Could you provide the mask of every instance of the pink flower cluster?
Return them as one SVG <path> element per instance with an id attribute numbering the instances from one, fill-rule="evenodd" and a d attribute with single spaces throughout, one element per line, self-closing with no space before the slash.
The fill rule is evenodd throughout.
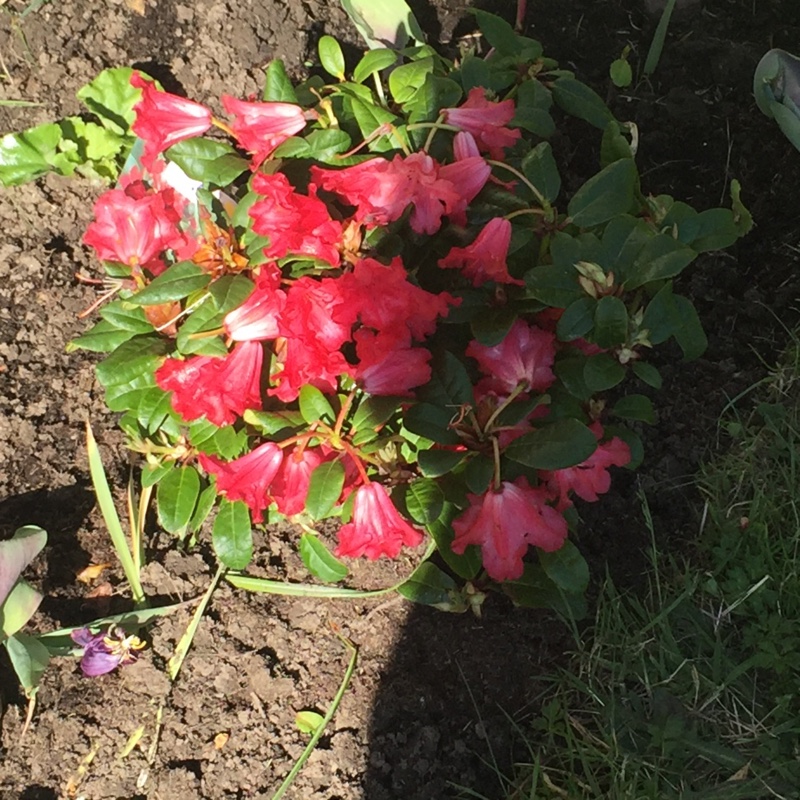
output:
<path id="1" fill-rule="evenodd" d="M 364 393 L 414 399 L 414 390 L 431 380 L 429 339 L 460 300 L 450 292 L 424 290 L 413 279 L 415 268 L 397 256 L 385 264 L 360 247 L 362 240 L 373 228 L 391 225 L 406 217 L 414 237 L 434 235 L 446 223 L 467 226 L 467 209 L 491 178 L 492 168 L 484 153 L 497 160 L 519 139 L 520 131 L 507 127 L 514 115 L 514 100 L 490 101 L 482 89 L 472 89 L 462 106 L 441 110 L 446 124 L 457 128 L 451 163 L 441 163 L 424 151 L 370 158 L 340 170 L 311 166 L 309 186 L 302 193 L 277 169 L 260 170 L 280 145 L 319 116 L 292 103 L 242 101 L 225 95 L 221 102 L 233 121 L 220 123 L 203 105 L 158 90 L 153 83 L 134 73 L 131 84 L 142 91 L 133 130 L 145 142 L 143 164 L 151 178 L 131 180 L 100 197 L 84 240 L 101 259 L 127 265 L 138 288 L 145 285 L 172 261 L 192 259 L 216 279 L 226 271 L 248 273 L 255 286 L 247 299 L 223 318 L 228 354 L 167 357 L 154 374 L 158 387 L 171 394 L 172 408 L 188 422 L 204 417 L 216 426 L 236 424 L 248 410 L 294 402 L 305 385 L 331 396 L 354 384 Z M 283 442 L 264 441 L 233 462 L 200 452 L 197 460 L 226 498 L 246 502 L 256 523 L 272 503 L 287 517 L 303 512 L 312 474 L 322 463 L 338 461 L 346 473 L 340 503 L 355 491 L 351 520 L 340 528 L 338 555 L 395 558 L 403 546 L 418 546 L 423 535 L 400 516 L 383 484 L 371 478 L 357 447 L 342 441 L 340 425 L 331 433 L 319 426 Z M 598 449 L 583 464 L 561 470 L 510 481 L 498 480 L 482 495 L 468 494 L 469 505 L 454 522 L 454 552 L 479 545 L 487 573 L 498 581 L 519 578 L 528 546 L 556 551 L 568 536 L 563 512 L 576 496 L 590 501 L 609 489 L 609 466 L 627 464 L 631 453 L 620 439 L 605 440 L 597 422 Z M 228 132 L 251 157 L 251 189 L 258 197 L 249 207 L 250 227 L 264 242 L 259 266 L 250 266 L 228 233 L 207 219 L 203 233 L 183 221 L 187 199 L 170 183 L 161 153 L 182 140 L 204 134 L 213 124 Z M 490 348 L 473 340 L 465 352 L 482 376 L 475 387 L 476 402 L 497 405 L 518 396 L 544 393 L 555 381 L 556 334 L 518 319 L 501 342 Z M 513 230 L 510 220 L 496 216 L 473 233 L 470 245 L 452 247 L 438 262 L 451 284 L 514 286 L 524 283 L 510 273 L 507 260 Z M 534 426 L 542 408 L 511 429 L 489 431 L 503 447 Z M 311 265 L 304 275 L 290 271 L 297 261 Z"/>

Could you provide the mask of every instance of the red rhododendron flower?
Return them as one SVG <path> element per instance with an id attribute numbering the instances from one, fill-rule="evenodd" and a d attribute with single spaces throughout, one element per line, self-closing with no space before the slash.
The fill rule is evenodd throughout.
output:
<path id="1" fill-rule="evenodd" d="M 631 461 L 630 447 L 620 437 L 614 437 L 608 441 L 599 443 L 593 454 L 583 462 L 575 466 L 555 471 L 541 471 L 539 475 L 557 501 L 555 506 L 559 510 L 563 510 L 572 504 L 569 496 L 571 492 L 587 502 L 594 502 L 598 500 L 598 495 L 606 493 L 610 489 L 611 478 L 608 467 L 612 466 L 623 467 Z M 603 437 L 603 428 L 596 422 L 591 427 L 598 441 Z"/>
<path id="2" fill-rule="evenodd" d="M 178 142 L 205 133 L 212 124 L 212 116 L 210 111 L 199 103 L 159 90 L 153 82 L 134 71 L 129 82 L 134 88 L 142 89 L 142 97 L 134 107 L 136 118 L 131 130 L 144 141 L 144 152 L 141 162 L 148 168 L 157 155 Z"/>
<path id="3" fill-rule="evenodd" d="M 477 360 L 481 370 L 488 377 L 479 383 L 480 392 L 495 392 L 501 395 L 507 395 L 523 382 L 525 391 L 543 392 L 554 382 L 555 376 L 552 370 L 555 356 L 555 334 L 527 324 L 518 318 L 499 345 L 489 347 L 472 340 L 465 353 Z"/>
<path id="4" fill-rule="evenodd" d="M 368 394 L 390 396 L 409 396 L 412 388 L 426 384 L 431 379 L 431 368 L 429 364 L 431 354 L 426 348 L 410 347 L 410 337 L 398 337 L 388 333 L 375 333 L 365 327 L 355 332 L 356 352 L 359 362 L 354 377 L 359 384 Z"/>
<path id="5" fill-rule="evenodd" d="M 440 228 L 442 215 L 461 214 L 487 180 L 490 169 L 480 157 L 442 166 L 426 153 L 418 152 L 405 157 L 396 155 L 391 162 L 379 157 L 341 170 L 323 169 L 315 166 L 311 168 L 312 181 L 326 190 L 334 192 L 356 208 L 355 220 L 370 227 L 385 225 L 398 219 L 409 205 L 414 206 L 410 219 L 411 228 L 418 233 L 433 234 Z"/>
<path id="6" fill-rule="evenodd" d="M 254 191 L 263 196 L 248 210 L 253 222 L 253 230 L 258 234 L 269 237 L 269 245 L 262 250 L 268 258 L 281 258 L 288 254 L 318 258 L 334 266 L 338 266 L 340 257 L 337 247 L 342 241 L 342 224 L 330 218 L 326 205 L 316 198 L 316 189 L 313 185 L 309 187 L 310 196 L 298 194 L 284 175 L 279 173 L 268 175 L 259 173 L 254 176 L 252 184 Z"/>
<path id="7" fill-rule="evenodd" d="M 202 468 L 208 473 L 216 476 L 218 491 L 230 501 L 240 500 L 245 502 L 251 510 L 253 522 L 262 522 L 263 512 L 271 503 L 269 491 L 283 460 L 283 452 L 279 446 L 273 442 L 266 442 L 245 455 L 230 462 L 224 462 L 213 456 L 202 453 L 197 457 Z"/>
<path id="8" fill-rule="evenodd" d="M 484 88 L 476 87 L 470 90 L 467 100 L 458 108 L 443 109 L 443 113 L 447 123 L 473 135 L 482 149 L 487 150 L 493 159 L 502 159 L 504 155 L 504 148 L 512 146 L 522 134 L 519 130 L 505 127 L 513 118 L 515 113 L 515 102 L 510 99 L 498 102 L 487 100 Z"/>
<path id="9" fill-rule="evenodd" d="M 185 246 L 186 239 L 177 226 L 180 218 L 179 213 L 174 204 L 174 196 L 172 190 L 141 195 L 136 187 L 129 192 L 125 189 L 109 190 L 99 197 L 94 206 L 95 219 L 88 227 L 83 238 L 85 244 L 94 248 L 100 259 L 122 263 L 138 269 L 145 268 L 156 274 L 164 269 L 159 257 L 166 249 L 179 249 Z"/>
<path id="10" fill-rule="evenodd" d="M 319 117 L 313 110 L 307 111 L 295 104 L 280 102 L 257 102 L 243 101 L 224 94 L 221 99 L 226 111 L 235 118 L 230 126 L 240 145 L 253 156 L 251 166 L 254 171 L 282 143 L 305 127 L 307 120 Z"/>
<path id="11" fill-rule="evenodd" d="M 451 545 L 453 552 L 460 554 L 471 544 L 480 546 L 483 564 L 489 576 L 498 581 L 519 579 L 524 571 L 523 558 L 529 546 L 533 545 L 549 552 L 556 551 L 563 545 L 568 533 L 566 520 L 559 512 L 546 504 L 547 492 L 543 487 L 531 488 L 523 477 L 512 483 L 504 481 L 498 491 L 490 490 L 481 496 L 468 494 L 470 506 L 451 523 L 456 536 Z"/>
<path id="12" fill-rule="evenodd" d="M 264 264 L 259 269 L 254 291 L 241 305 L 226 315 L 223 322 L 226 335 L 234 341 L 262 340 L 275 339 L 279 334 L 278 319 L 286 303 L 286 293 L 279 289 L 281 281 L 281 272 L 275 264 Z"/>
<path id="13" fill-rule="evenodd" d="M 342 526 L 338 534 L 339 544 L 335 551 L 337 556 L 359 557 L 363 555 L 374 561 L 383 555 L 393 558 L 397 557 L 403 546 L 415 547 L 423 541 L 423 535 L 402 518 L 390 499 L 384 487 L 377 483 L 369 483 L 358 488 L 356 493 L 352 521 Z"/>
<path id="14" fill-rule="evenodd" d="M 270 492 L 279 512 L 287 517 L 301 513 L 304 509 L 312 472 L 326 459 L 319 449 L 295 447 L 289 454 L 285 456 L 278 472 L 272 484 Z"/>
<path id="15" fill-rule="evenodd" d="M 261 409 L 260 379 L 263 360 L 263 348 L 258 342 L 248 341 L 239 344 L 225 357 L 194 356 L 184 360 L 169 358 L 159 367 L 155 374 L 156 382 L 161 389 L 172 393 L 171 403 L 176 412 L 189 422 L 204 416 L 215 425 L 221 426 L 233 423 L 246 409 Z"/>
<path id="16" fill-rule="evenodd" d="M 479 286 L 488 281 L 520 285 L 524 285 L 523 281 L 514 278 L 509 274 L 506 261 L 512 230 L 511 222 L 504 218 L 493 218 L 484 227 L 472 243 L 464 248 L 453 247 L 447 255 L 437 263 L 444 268 L 461 268 L 465 276 L 469 278 L 474 286 Z"/>

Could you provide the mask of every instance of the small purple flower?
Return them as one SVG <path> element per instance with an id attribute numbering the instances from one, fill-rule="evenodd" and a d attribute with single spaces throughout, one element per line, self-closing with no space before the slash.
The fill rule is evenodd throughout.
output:
<path id="1" fill-rule="evenodd" d="M 138 651 L 146 645 L 135 635 L 127 636 L 122 628 L 112 625 L 107 631 L 94 634 L 87 628 L 78 629 L 71 633 L 71 637 L 74 642 L 83 648 L 80 663 L 84 675 L 88 677 L 95 677 L 109 672 L 115 669 L 135 662 L 138 658 Z"/>

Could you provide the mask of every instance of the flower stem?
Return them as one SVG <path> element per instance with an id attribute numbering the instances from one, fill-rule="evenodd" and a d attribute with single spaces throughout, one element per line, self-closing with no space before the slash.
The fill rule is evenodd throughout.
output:
<path id="1" fill-rule="evenodd" d="M 530 188 L 543 209 L 548 209 L 551 205 L 533 183 L 521 172 L 515 168 L 503 162 L 494 160 L 486 160 L 491 165 L 504 169 L 513 174 L 526 185 Z"/>

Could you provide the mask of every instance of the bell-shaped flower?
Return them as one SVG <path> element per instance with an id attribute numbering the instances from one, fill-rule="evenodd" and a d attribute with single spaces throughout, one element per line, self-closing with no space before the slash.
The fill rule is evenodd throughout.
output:
<path id="1" fill-rule="evenodd" d="M 188 421 L 194 420 L 204 416 L 216 426 L 232 424 L 246 409 L 261 409 L 261 395 L 260 386 L 263 352 L 261 344 L 254 341 L 246 341 L 236 345 L 226 357 L 194 356 L 184 360 L 167 358 L 155 373 L 156 382 L 161 389 L 172 394 L 171 402 L 175 411 Z"/>
<path id="2" fill-rule="evenodd" d="M 270 489 L 283 461 L 283 452 L 279 446 L 273 442 L 265 442 L 247 454 L 230 462 L 225 462 L 211 455 L 200 453 L 198 459 L 201 466 L 207 473 L 216 476 L 217 490 L 230 501 L 240 500 L 246 503 L 252 513 L 253 522 L 262 522 L 263 512 L 271 503 Z"/>
<path id="3" fill-rule="evenodd" d="M 381 484 L 371 482 L 359 487 L 356 491 L 352 521 L 342 526 L 338 534 L 339 544 L 335 551 L 337 556 L 358 557 L 363 555 L 372 560 L 376 560 L 383 555 L 393 558 L 398 556 L 403 546 L 416 547 L 423 541 L 423 534 L 403 519 L 391 501 L 385 489 Z"/>
<path id="4" fill-rule="evenodd" d="M 469 544 L 481 547 L 482 562 L 490 577 L 499 581 L 520 579 L 524 569 L 523 558 L 529 546 L 535 546 L 547 552 L 558 550 L 566 540 L 568 529 L 566 521 L 560 513 L 547 504 L 547 491 L 542 487 L 531 488 L 523 477 L 513 483 L 503 482 L 498 490 L 489 489 L 484 495 L 468 494 L 469 507 L 451 523 L 456 536 L 451 545 L 453 552 L 461 555 Z"/>
<path id="5" fill-rule="evenodd" d="M 147 80 L 137 72 L 131 74 L 130 83 L 133 87 L 142 90 L 142 98 L 133 106 L 136 117 L 131 130 L 144 141 L 143 164 L 148 167 L 157 155 L 178 142 L 205 133 L 212 124 L 212 116 L 210 111 L 199 103 L 157 89 L 155 83 Z"/>
<path id="6" fill-rule="evenodd" d="M 486 378 L 478 384 L 479 392 L 494 392 L 499 395 L 508 395 L 522 383 L 525 391 L 543 392 L 556 380 L 552 368 L 555 357 L 555 334 L 529 325 L 518 318 L 502 341 L 495 346 L 486 346 L 474 340 L 467 347 L 466 354 L 475 359 Z"/>
<path id="7" fill-rule="evenodd" d="M 112 625 L 107 631 L 94 634 L 87 628 L 75 629 L 70 635 L 73 641 L 82 648 L 80 663 L 83 674 L 88 677 L 95 677 L 112 671 L 116 668 L 125 666 L 135 662 L 138 658 L 138 652 L 146 645 L 136 635 L 127 635 L 122 628 Z"/>
<path id="8" fill-rule="evenodd" d="M 438 262 L 440 267 L 461 269 L 464 275 L 471 280 L 473 286 L 479 286 L 488 281 L 510 284 L 524 285 L 523 281 L 514 278 L 509 274 L 506 260 L 511 239 L 512 225 L 507 219 L 499 217 L 492 219 L 485 225 L 472 243 L 465 247 L 453 247 L 447 255 Z"/>
<path id="9" fill-rule="evenodd" d="M 431 368 L 429 364 L 431 353 L 425 348 L 411 346 L 410 337 L 400 337 L 387 333 L 375 333 L 367 328 L 362 328 L 355 332 L 356 354 L 359 360 L 354 377 L 361 387 L 369 394 L 388 396 L 410 396 L 413 388 L 426 384 L 431 379 Z"/>
<path id="10" fill-rule="evenodd" d="M 304 509 L 310 483 L 311 473 L 326 459 L 318 448 L 304 448 L 296 447 L 286 455 L 272 483 L 270 492 L 279 512 L 288 517 L 301 513 Z"/>
<path id="11" fill-rule="evenodd" d="M 489 152 L 493 159 L 503 159 L 504 149 L 513 145 L 519 138 L 521 134 L 520 130 L 504 127 L 513 119 L 515 112 L 515 105 L 512 99 L 501 101 L 491 101 L 486 98 L 485 89 L 477 86 L 469 91 L 467 100 L 460 107 L 444 109 L 445 122 L 471 134 L 476 140 L 481 149 Z"/>
<path id="12" fill-rule="evenodd" d="M 278 259 L 288 255 L 298 255 L 317 258 L 333 266 L 338 266 L 340 258 L 338 247 L 343 240 L 342 224 L 332 219 L 324 203 L 316 197 L 316 187 L 310 186 L 308 196 L 297 193 L 283 173 L 267 174 L 258 173 L 253 177 L 252 188 L 262 197 L 248 210 L 253 222 L 253 231 L 269 238 L 269 244 L 262 250 L 268 258 Z"/>
<path id="13" fill-rule="evenodd" d="M 242 148 L 252 154 L 251 168 L 255 171 L 264 160 L 271 156 L 275 149 L 286 140 L 303 129 L 308 120 L 317 119 L 318 115 L 312 110 L 306 111 L 298 105 L 284 102 L 259 102 L 243 101 L 224 94 L 221 99 L 226 111 L 235 118 L 231 124 L 231 129 Z"/>
<path id="14" fill-rule="evenodd" d="M 631 452 L 629 446 L 620 437 L 613 437 L 606 442 L 599 441 L 603 436 L 603 427 L 597 422 L 590 426 L 598 441 L 597 449 L 586 460 L 575 466 L 553 471 L 540 471 L 539 475 L 555 499 L 557 510 L 563 510 L 573 504 L 570 498 L 572 492 L 585 501 L 594 502 L 598 500 L 598 496 L 609 491 L 611 480 L 609 469 L 612 466 L 623 467 L 631 461 Z"/>
<path id="15" fill-rule="evenodd" d="M 281 281 L 281 272 L 275 264 L 265 264 L 260 266 L 254 290 L 248 298 L 238 307 L 227 314 L 224 319 L 223 324 L 226 335 L 233 341 L 255 341 L 275 339 L 279 334 L 278 318 L 286 304 L 287 294 L 279 288 Z"/>

